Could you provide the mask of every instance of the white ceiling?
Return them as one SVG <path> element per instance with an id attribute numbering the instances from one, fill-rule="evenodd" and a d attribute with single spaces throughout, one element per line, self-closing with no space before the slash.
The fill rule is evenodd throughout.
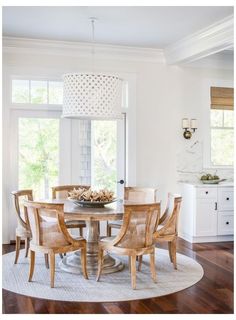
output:
<path id="1" fill-rule="evenodd" d="M 158 6 L 154 7 L 102 7 L 104 6 L 96 7 L 24 7 L 3 7 L 3 35 L 7 36 L 70 41 L 91 42 L 91 24 L 88 17 L 96 17 L 98 20 L 95 25 L 95 42 L 99 43 L 154 48 L 163 48 L 182 38 L 222 19 L 229 15 L 233 14 L 233 7 L 214 6 L 210 7 L 202 6 L 180 7 L 162 7 Z"/>

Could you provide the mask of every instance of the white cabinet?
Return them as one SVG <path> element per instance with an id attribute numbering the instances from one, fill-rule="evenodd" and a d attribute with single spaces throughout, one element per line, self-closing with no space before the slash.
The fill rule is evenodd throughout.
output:
<path id="1" fill-rule="evenodd" d="M 233 220 L 234 216 L 233 209 L 233 185 L 213 185 L 191 184 L 185 183 L 181 185 L 181 192 L 183 199 L 179 222 L 179 236 L 186 240 L 194 243 L 201 242 L 226 241 L 233 240 Z"/>
<path id="2" fill-rule="evenodd" d="M 215 236 L 217 232 L 217 216 L 216 203 L 215 199 L 198 198 L 196 202 L 196 210 L 197 214 L 195 218 L 195 230 L 194 235 L 197 236 Z"/>

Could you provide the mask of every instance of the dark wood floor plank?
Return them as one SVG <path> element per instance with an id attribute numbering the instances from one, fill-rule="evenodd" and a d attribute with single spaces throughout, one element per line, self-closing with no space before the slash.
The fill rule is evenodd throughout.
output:
<path id="1" fill-rule="evenodd" d="M 7 314 L 27 313 L 31 314 L 35 313 L 40 314 L 64 314 L 68 313 L 83 314 L 126 314 L 167 313 L 183 313 L 190 314 L 194 313 L 209 314 L 224 313 L 229 314 L 233 313 L 233 242 L 212 243 L 190 244 L 182 239 L 178 239 L 178 252 L 186 255 L 196 260 L 203 266 L 204 272 L 204 277 L 198 283 L 191 287 L 176 293 L 156 298 L 135 301 L 104 303 L 87 303 L 54 301 L 22 296 L 3 289 L 2 304 L 2 313 Z M 3 245 L 2 253 L 4 254 L 15 250 L 14 245 Z M 165 243 L 160 246 L 166 248 Z"/>

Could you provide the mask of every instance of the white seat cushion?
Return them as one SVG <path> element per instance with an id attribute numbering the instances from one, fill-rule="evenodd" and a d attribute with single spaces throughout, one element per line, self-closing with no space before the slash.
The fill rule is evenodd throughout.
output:
<path id="1" fill-rule="evenodd" d="M 108 224 L 119 225 L 120 227 L 123 223 L 123 221 L 122 220 L 117 220 L 113 221 L 109 221 Z"/>
<path id="2" fill-rule="evenodd" d="M 109 237 L 102 237 L 101 236 L 100 241 L 105 242 L 109 242 L 113 240 L 115 240 L 113 239 L 117 236 L 113 236 Z"/>

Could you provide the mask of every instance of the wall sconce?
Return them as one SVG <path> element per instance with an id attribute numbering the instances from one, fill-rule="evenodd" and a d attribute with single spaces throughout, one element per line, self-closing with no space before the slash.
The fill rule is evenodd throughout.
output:
<path id="1" fill-rule="evenodd" d="M 195 119 L 191 119 L 189 124 L 189 119 L 187 118 L 183 118 L 182 121 L 182 127 L 184 130 L 184 131 L 183 135 L 185 139 L 190 139 L 192 137 L 192 133 L 194 133 L 196 131 L 197 127 L 197 120 Z M 191 129 L 192 131 L 192 132 L 190 131 Z"/>

